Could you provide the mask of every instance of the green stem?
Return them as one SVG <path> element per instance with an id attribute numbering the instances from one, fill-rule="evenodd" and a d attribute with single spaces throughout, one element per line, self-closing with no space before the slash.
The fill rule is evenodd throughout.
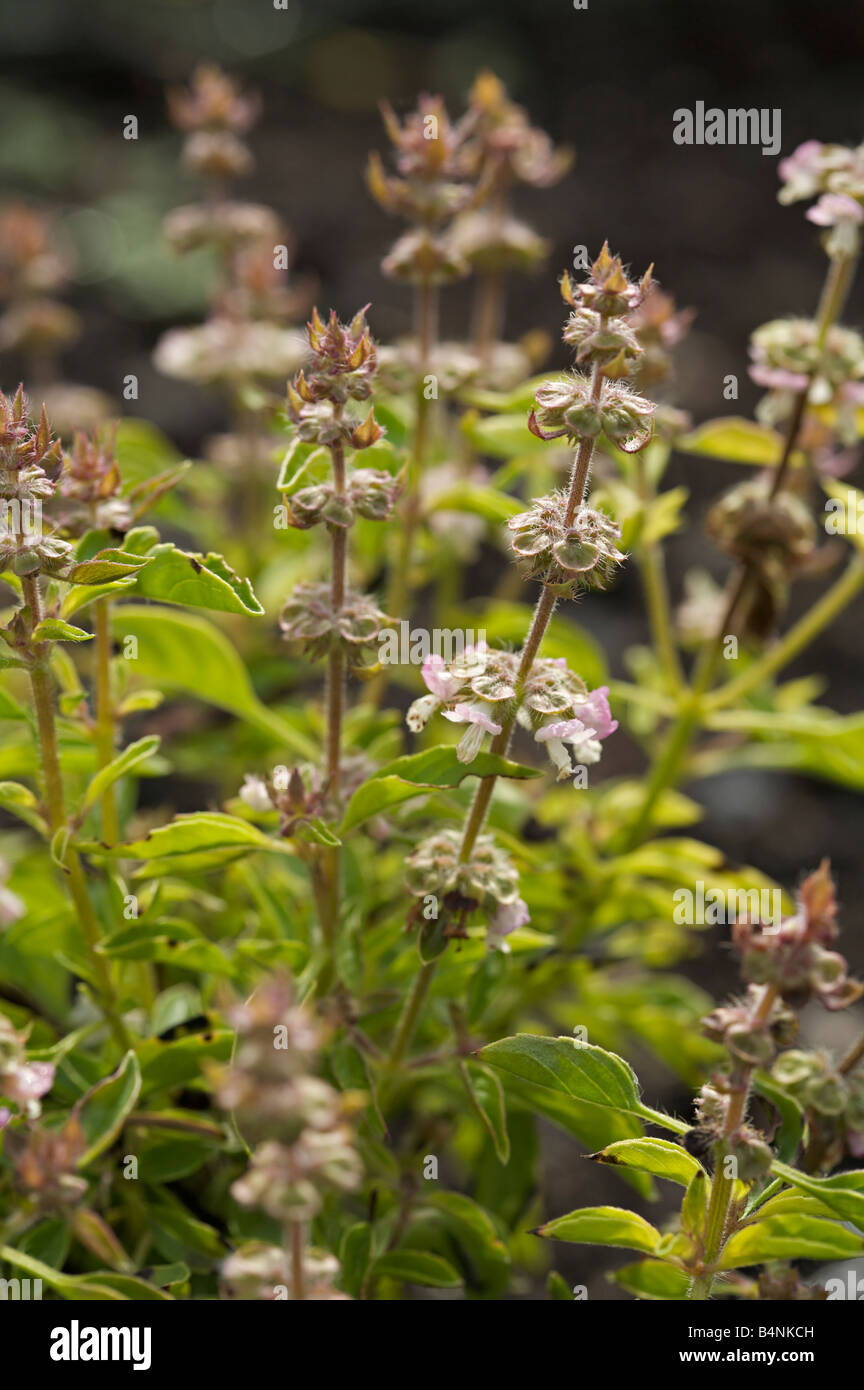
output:
<path id="1" fill-rule="evenodd" d="M 710 1298 L 717 1263 L 723 1250 L 733 1213 L 732 1208 L 736 1179 L 727 1174 L 725 1160 L 728 1155 L 728 1141 L 744 1122 L 754 1067 L 743 1064 L 733 1070 L 728 1082 L 730 1094 L 721 1138 L 715 1148 L 715 1165 L 705 1231 L 703 1271 L 694 1276 L 688 1294 L 688 1300 L 706 1300 Z M 777 985 L 771 984 L 765 987 L 752 1016 L 754 1028 L 767 1022 L 777 996 Z"/>
<path id="2" fill-rule="evenodd" d="M 96 744 L 98 764 L 102 769 L 113 759 L 115 750 L 114 714 L 111 675 L 112 644 L 110 614 L 110 600 L 106 596 L 94 603 L 94 622 L 96 661 Z M 120 839 L 114 785 L 103 793 L 101 800 L 102 838 L 107 845 L 113 845 Z"/>
<path id="3" fill-rule="evenodd" d="M 438 288 L 434 283 L 424 282 L 417 286 L 415 305 L 415 331 L 418 348 L 418 378 L 415 389 L 416 409 L 413 444 L 407 462 L 404 491 L 400 513 L 399 547 L 387 588 L 386 610 L 391 617 L 400 618 L 407 609 L 409 593 L 409 578 L 416 531 L 420 521 L 420 499 L 419 492 L 427 451 L 432 400 L 427 395 L 426 382 L 438 333 Z"/>
<path id="4" fill-rule="evenodd" d="M 36 644 L 29 675 L 37 726 L 49 822 L 54 834 L 68 824 L 48 666 L 48 644 Z M 65 877 L 89 953 L 101 1009 L 119 1047 L 125 1052 L 133 1045 L 118 1010 L 108 962 L 98 949 L 102 933 L 90 899 L 84 872 L 77 852 L 69 846 L 64 859 Z M 22 592 L 30 614 L 30 634 L 41 619 L 42 611 L 38 581 L 33 575 L 22 578 Z"/>
<path id="5" fill-rule="evenodd" d="M 415 979 L 402 1011 L 388 1060 L 391 1066 L 398 1066 L 411 1042 L 418 1021 L 428 994 L 436 969 L 437 961 L 431 961 L 423 964 Z"/>

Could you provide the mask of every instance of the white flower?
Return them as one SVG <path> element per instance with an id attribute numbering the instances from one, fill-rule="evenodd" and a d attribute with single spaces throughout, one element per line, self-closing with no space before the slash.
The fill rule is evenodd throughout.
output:
<path id="1" fill-rule="evenodd" d="M 244 782 L 239 792 L 240 799 L 254 812 L 263 813 L 274 809 L 265 782 L 260 776 L 247 774 L 244 778 Z"/>
<path id="2" fill-rule="evenodd" d="M 510 951 L 509 945 L 503 939 L 515 930 L 527 924 L 531 920 L 528 908 L 522 897 L 517 897 L 514 901 L 499 905 L 493 917 L 487 925 L 486 942 L 489 949 L 497 949 L 505 953 Z"/>
<path id="3" fill-rule="evenodd" d="M 535 740 L 546 743 L 549 757 L 557 771 L 558 781 L 567 778 L 572 773 L 572 763 L 568 747 L 573 748 L 578 764 L 591 765 L 600 761 L 602 746 L 596 730 L 586 725 L 578 718 L 544 724 L 536 731 Z"/>
<path id="4" fill-rule="evenodd" d="M 457 759 L 463 763 L 470 763 L 481 749 L 485 732 L 495 735 L 500 734 L 502 726 L 490 719 L 483 705 L 476 703 L 457 703 L 451 711 L 444 711 L 444 717 L 452 722 L 469 724 L 468 728 L 457 746 Z"/>

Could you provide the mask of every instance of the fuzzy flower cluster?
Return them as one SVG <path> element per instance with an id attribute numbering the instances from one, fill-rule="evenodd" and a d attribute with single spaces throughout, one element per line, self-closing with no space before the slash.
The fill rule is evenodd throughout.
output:
<path id="1" fill-rule="evenodd" d="M 400 215 L 413 225 L 395 243 L 381 266 L 388 276 L 426 285 L 446 283 L 468 274 L 468 264 L 441 225 L 467 209 L 477 196 L 474 188 L 465 179 L 465 143 L 476 118 L 471 111 L 459 122 L 452 122 L 441 97 L 423 95 L 401 124 L 388 103 L 381 106 L 386 132 L 392 143 L 397 176 L 388 175 L 379 155 L 371 155 L 367 171 L 367 184 L 374 199 L 387 211 Z"/>
<path id="2" fill-rule="evenodd" d="M 247 773 L 238 794 L 245 807 L 256 816 L 265 817 L 277 812 L 279 836 L 283 838 L 302 837 L 303 823 L 321 818 L 330 819 L 338 815 L 339 811 L 325 777 L 319 769 L 309 764 L 302 764 L 289 770 L 282 765 L 267 778 Z M 353 792 L 370 774 L 371 768 L 365 754 L 353 754 L 343 758 L 340 764 L 340 792 L 342 800 L 350 798 Z"/>
<path id="3" fill-rule="evenodd" d="M 741 959 L 742 975 L 753 983 L 773 985 L 782 999 L 797 1003 L 814 996 L 829 1010 L 844 1009 L 864 994 L 864 986 L 848 977 L 846 958 L 829 948 L 838 936 L 836 895 L 828 863 L 824 860 L 819 868 L 807 877 L 798 893 L 796 914 L 781 921 L 779 930 L 770 932 L 749 921 L 737 922 L 733 932 L 733 944 Z"/>
<path id="4" fill-rule="evenodd" d="M 778 172 L 784 184 L 778 197 L 781 203 L 786 204 L 816 197 L 817 201 L 807 212 L 807 218 L 815 224 L 829 229 L 824 249 L 832 256 L 853 254 L 858 243 L 864 210 L 864 145 L 853 148 L 811 140 L 803 143 L 789 156 L 779 163 Z"/>
<path id="5" fill-rule="evenodd" d="M 25 1051 L 28 1033 L 17 1030 L 5 1015 L 0 1014 L 0 1098 L 12 1102 L 29 1118 L 37 1118 L 40 1112 L 39 1100 L 52 1088 L 56 1069 L 51 1063 L 27 1061 Z M 4 1128 L 11 1117 L 10 1108 L 0 1105 L 0 1129 Z"/>
<path id="6" fill-rule="evenodd" d="M 518 682 L 519 654 L 472 645 L 448 664 L 437 653 L 429 657 L 421 669 L 429 694 L 412 702 L 405 719 L 410 729 L 418 733 L 438 709 L 451 722 L 468 725 L 456 749 L 459 760 L 468 764 L 477 756 L 487 735 L 498 735 L 515 704 L 517 724 L 533 733 L 535 740 L 545 745 L 560 780 L 572 774 L 571 750 L 578 764 L 598 763 L 602 750 L 601 742 L 619 726 L 610 716 L 606 686 L 589 693 L 584 683 L 569 671 L 563 659 L 540 658 L 535 661 L 526 680 Z"/>
<path id="7" fill-rule="evenodd" d="M 561 378 L 544 382 L 536 392 L 536 404 L 529 417 L 529 428 L 537 437 L 547 440 L 566 437 L 570 443 L 576 444 L 584 438 L 596 438 L 602 433 L 616 446 L 627 452 L 637 452 L 646 446 L 651 438 L 655 405 L 620 381 L 603 378 L 598 391 L 593 390 L 589 376 L 574 373 Z"/>
<path id="8" fill-rule="evenodd" d="M 287 599 L 280 616 L 280 629 L 286 641 L 299 643 L 312 658 L 319 658 L 330 652 L 334 645 L 340 644 L 357 658 L 364 647 L 376 648 L 380 631 L 391 621 L 372 597 L 350 588 L 345 591 L 341 604 L 334 606 L 330 584 L 326 583 L 303 583 L 296 585 Z"/>
<path id="9" fill-rule="evenodd" d="M 531 125 L 527 112 L 510 99 L 504 86 L 494 74 L 486 70 L 477 76 L 469 95 L 469 106 L 474 117 L 472 132 L 465 146 L 463 164 L 477 181 L 486 205 L 460 214 L 453 226 L 450 243 L 473 270 L 483 273 L 526 272 L 537 266 L 548 254 L 548 243 L 529 225 L 511 213 L 508 206 L 508 192 L 514 184 L 526 184 L 536 188 L 549 187 L 561 179 L 573 160 L 570 150 L 556 148 L 547 133 Z"/>
<path id="10" fill-rule="evenodd" d="M 507 524 L 512 533 L 511 546 L 516 556 L 525 561 L 524 572 L 526 578 L 538 579 L 561 596 L 573 596 L 582 587 L 603 588 L 609 581 L 616 568 L 627 556 L 616 546 L 622 535 L 618 525 L 602 512 L 583 504 L 577 508 L 572 519 L 567 519 L 568 495 L 565 490 L 557 490 L 551 494 L 535 500 L 529 509 L 511 518 Z"/>
<path id="11" fill-rule="evenodd" d="M 405 881 L 409 892 L 419 900 L 433 898 L 438 901 L 447 920 L 445 935 L 451 937 L 465 936 L 467 917 L 478 911 L 486 918 L 486 943 L 491 948 L 507 951 L 506 936 L 529 921 L 528 909 L 519 894 L 519 875 L 506 852 L 497 846 L 492 835 L 480 834 L 468 856 L 463 858 L 461 831 L 447 828 L 427 838 L 407 857 Z"/>
<path id="12" fill-rule="evenodd" d="M 774 1066 L 775 1077 L 808 1097 L 814 1113 L 844 1117 L 843 1131 L 861 1121 L 861 1086 L 842 1083 L 820 1059 L 792 1050 L 776 1055 L 795 1041 L 798 1025 L 794 1008 L 816 998 L 829 1010 L 843 1009 L 864 995 L 864 986 L 848 977 L 846 959 L 830 949 L 837 935 L 835 891 L 827 860 L 804 880 L 798 895 L 796 913 L 782 920 L 778 928 L 743 919 L 733 927 L 733 944 L 740 957 L 742 977 L 749 983 L 742 999 L 717 1008 L 702 1021 L 705 1034 L 725 1048 L 729 1062 L 702 1088 L 697 1105 L 698 1124 L 685 1141 L 692 1152 L 705 1152 L 722 1138 L 725 1152 L 737 1159 L 739 1179 L 750 1182 L 767 1172 L 773 1157 L 766 1139 L 742 1118 L 753 1069 Z M 729 1124 L 733 1113 L 738 1123 Z"/>
<path id="13" fill-rule="evenodd" d="M 819 1168 L 831 1169 L 837 1166 L 849 1152 L 856 1159 L 864 1158 L 864 1073 L 855 1070 L 846 1075 L 826 1053 L 790 1049 L 777 1058 L 772 1070 L 773 1077 L 795 1097 L 806 1113 L 810 1135 L 806 1165 L 809 1171 Z"/>
<path id="14" fill-rule="evenodd" d="M 834 324 L 828 329 L 824 342 L 820 342 L 817 325 L 813 320 L 792 318 L 767 322 L 754 332 L 751 339 L 751 380 L 771 393 L 759 403 L 758 418 L 771 426 L 790 414 L 792 395 L 806 390 L 809 404 L 813 406 L 833 405 L 837 413 L 837 431 L 845 443 L 852 443 L 857 439 L 855 408 L 864 402 L 864 338 L 856 331 Z"/>
<path id="15" fill-rule="evenodd" d="M 40 1099 L 51 1090 L 55 1079 L 55 1067 L 52 1063 L 27 1060 L 26 1053 L 27 1031 L 17 1031 L 8 1018 L 0 1013 L 0 1130 L 3 1134 L 3 1151 L 6 1162 L 10 1165 L 15 1186 L 35 1212 L 47 1215 L 79 1202 L 88 1185 L 75 1169 L 87 1144 L 75 1108 L 60 1129 L 48 1129 L 37 1122 L 41 1113 Z M 3 1100 L 16 1107 L 14 1112 Z"/>
<path id="16" fill-rule="evenodd" d="M 184 163 L 195 173 L 215 180 L 246 175 L 253 167 L 252 155 L 240 137 L 253 126 L 260 112 L 260 102 L 257 95 L 242 95 L 235 82 L 216 65 L 205 64 L 198 67 L 193 74 L 188 90 L 179 89 L 168 92 L 169 113 L 175 127 L 187 133 L 183 154 Z"/>
<path id="17" fill-rule="evenodd" d="M 43 531 L 41 520 L 41 503 L 55 494 L 63 466 L 63 457 L 60 441 L 52 436 L 43 404 L 38 426 L 32 423 L 23 388 L 19 386 L 16 396 L 11 399 L 0 392 L 0 501 L 4 513 L 0 530 L 0 573 L 10 567 L 19 575 L 29 575 L 41 570 L 58 575 L 68 563 L 72 549 L 69 543 Z"/>
<path id="18" fill-rule="evenodd" d="M 347 479 L 344 491 L 339 491 L 332 482 L 321 482 L 298 489 L 288 500 L 288 521 L 294 528 L 305 530 L 322 523 L 343 528 L 351 526 L 356 516 L 379 521 L 385 520 L 390 516 L 401 489 L 398 479 L 384 470 L 368 469 L 357 469 L 352 471 Z"/>
<path id="19" fill-rule="evenodd" d="M 564 331 L 564 338 L 575 351 L 576 364 L 585 370 L 544 382 L 537 391 L 528 422 L 529 429 L 541 439 L 565 438 L 572 444 L 595 440 L 602 434 L 627 453 L 644 449 L 652 435 L 655 405 L 621 380 L 630 375 L 643 350 L 631 318 L 645 301 L 653 285 L 650 268 L 638 283 L 628 280 L 619 257 L 611 255 L 605 242 L 585 281 L 574 286 L 566 272 L 561 281 L 562 297 L 572 310 Z"/>
<path id="20" fill-rule="evenodd" d="M 320 1212 L 325 1193 L 355 1190 L 363 1173 L 346 1120 L 343 1096 L 316 1074 L 317 1059 L 325 1037 L 315 1017 L 296 1002 L 292 986 L 285 979 L 271 978 L 262 984 L 252 998 L 232 1011 L 231 1019 L 238 1036 L 233 1063 L 219 1084 L 218 1102 L 233 1113 L 240 1131 L 254 1146 L 248 1169 L 232 1186 L 232 1194 L 242 1206 L 258 1209 L 285 1227 L 308 1223 Z M 222 1272 L 229 1295 L 241 1286 L 249 1297 L 275 1297 L 267 1281 L 272 1270 L 283 1268 L 277 1247 L 266 1259 L 259 1244 L 236 1251 Z M 335 1293 L 328 1279 L 324 1288 L 318 1283 L 301 1295 L 311 1299 L 331 1298 Z M 252 1289 L 253 1276 L 258 1277 L 258 1288 Z"/>
<path id="21" fill-rule="evenodd" d="M 815 551 L 817 540 L 816 526 L 804 500 L 785 488 L 773 495 L 771 477 L 761 476 L 737 485 L 720 497 L 709 512 L 706 527 L 709 536 L 721 551 L 747 565 L 751 578 L 749 602 L 739 611 L 739 625 L 743 635 L 759 642 L 770 634 L 785 603 L 790 580 L 809 562 Z"/>
<path id="22" fill-rule="evenodd" d="M 343 416 L 344 406 L 351 401 L 366 401 L 371 397 L 377 362 L 376 349 L 366 324 L 365 309 L 357 313 L 348 325 L 341 324 L 333 311 L 325 326 L 315 309 L 308 327 L 308 338 L 312 357 L 308 367 L 300 371 L 287 390 L 288 414 L 301 440 L 329 447 L 339 442 L 348 443 L 355 449 L 367 448 L 376 443 L 383 433 L 371 409 L 361 425 Z"/>

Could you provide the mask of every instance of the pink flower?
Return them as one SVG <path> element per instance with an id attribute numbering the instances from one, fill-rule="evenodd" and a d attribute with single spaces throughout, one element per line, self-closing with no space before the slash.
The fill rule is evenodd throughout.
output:
<path id="1" fill-rule="evenodd" d="M 804 373 L 797 373 L 781 368 L 773 368 L 763 364 L 752 364 L 749 369 L 749 374 L 754 383 L 767 389 L 798 391 L 805 389 L 809 383 L 809 377 Z"/>
<path id="2" fill-rule="evenodd" d="M 822 143 L 816 140 L 811 140 L 803 143 L 789 156 L 778 164 L 778 174 L 785 186 L 780 195 L 781 201 L 790 202 L 811 196 L 819 191 L 823 174 Z"/>
<path id="3" fill-rule="evenodd" d="M 421 671 L 423 679 L 429 691 L 440 701 L 448 701 L 454 697 L 463 683 L 462 679 L 449 674 L 446 663 L 440 654 L 432 654 L 424 661 Z"/>
<path id="4" fill-rule="evenodd" d="M 864 212 L 858 202 L 848 195 L 827 193 L 822 195 L 819 199 L 806 213 L 807 219 L 820 226 L 834 226 L 841 222 L 849 222 L 859 224 L 864 220 Z"/>
<path id="5" fill-rule="evenodd" d="M 8 1107 L 0 1107 L 0 1131 L 2 1131 L 8 1124 L 11 1119 L 11 1112 Z"/>
<path id="6" fill-rule="evenodd" d="M 453 711 L 444 711 L 444 717 L 452 722 L 469 724 L 469 728 L 463 736 L 457 747 L 457 757 L 460 762 L 470 763 L 481 749 L 484 733 L 499 734 L 502 726 L 489 718 L 482 704 L 460 702 L 454 706 Z"/>
<path id="7" fill-rule="evenodd" d="M 54 1080 L 55 1070 L 53 1064 L 41 1062 L 23 1063 L 14 1063 L 4 1072 L 0 1074 L 0 1089 L 7 1096 L 21 1105 L 38 1099 L 50 1090 Z"/>
<path id="8" fill-rule="evenodd" d="M 589 765 L 598 762 L 602 753 L 601 742 L 618 728 L 618 722 L 611 718 L 608 700 L 608 687 L 600 687 L 589 694 L 585 701 L 578 705 L 579 717 L 545 723 L 535 732 L 535 740 L 546 744 L 549 757 L 556 769 L 559 781 L 568 777 L 572 771 L 572 762 L 568 747 L 573 749 L 578 763 Z"/>
<path id="9" fill-rule="evenodd" d="M 579 717 L 585 725 L 591 728 L 597 738 L 604 739 L 613 733 L 619 727 L 617 719 L 612 721 L 608 699 L 609 691 L 608 687 L 600 687 L 589 693 L 584 703 L 578 706 Z"/>
<path id="10" fill-rule="evenodd" d="M 516 898 L 512 903 L 499 904 L 493 917 L 487 925 L 486 942 L 489 948 L 509 952 L 509 945 L 504 942 L 504 937 L 531 921 L 527 904 L 520 898 Z"/>

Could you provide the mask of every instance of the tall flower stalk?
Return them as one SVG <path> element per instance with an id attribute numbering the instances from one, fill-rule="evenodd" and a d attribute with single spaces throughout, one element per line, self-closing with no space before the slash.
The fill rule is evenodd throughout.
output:
<path id="1" fill-rule="evenodd" d="M 361 452 L 378 442 L 383 433 L 370 406 L 364 419 L 353 418 L 345 407 L 370 401 L 377 356 L 362 310 L 346 326 L 332 313 L 325 325 L 315 310 L 309 326 L 310 363 L 288 386 L 288 412 L 297 434 L 282 474 L 293 468 L 293 476 L 284 478 L 288 524 L 300 529 L 325 524 L 330 540 L 329 583 L 297 585 L 282 614 L 282 631 L 287 640 L 300 642 L 313 655 L 326 657 L 326 741 L 324 765 L 325 797 L 337 813 L 345 793 L 343 735 L 346 675 L 364 647 L 375 642 L 385 617 L 371 598 L 352 589 L 348 582 L 348 535 L 356 516 L 383 520 L 390 514 L 398 492 L 397 479 L 381 469 L 348 469 L 345 449 Z M 325 848 L 311 864 L 324 940 L 332 959 L 340 917 L 340 856 L 338 847 Z M 329 456 L 329 477 L 309 483 L 315 457 Z"/>
<path id="2" fill-rule="evenodd" d="M 458 122 L 451 121 L 441 97 L 422 96 L 416 108 L 401 124 L 387 102 L 381 105 L 386 130 L 394 149 L 396 176 L 388 175 L 378 154 L 371 155 L 366 179 L 372 196 L 385 210 L 403 216 L 411 228 L 398 239 L 382 263 L 385 274 L 413 285 L 414 340 L 400 345 L 399 352 L 412 383 L 415 406 L 414 435 L 406 470 L 404 495 L 400 507 L 400 535 L 387 590 L 387 608 L 397 614 L 406 609 L 414 537 L 419 521 L 419 487 L 428 448 L 433 404 L 438 395 L 436 387 L 439 303 L 440 287 L 469 274 L 468 262 L 455 250 L 447 225 L 476 198 L 475 189 L 465 181 L 465 145 L 474 121 L 473 112 Z"/>
<path id="3" fill-rule="evenodd" d="M 98 948 L 102 933 L 90 896 L 80 857 L 73 846 L 65 842 L 68 825 L 67 805 L 60 760 L 51 672 L 52 640 L 87 638 L 85 633 L 45 615 L 39 576 L 74 576 L 72 545 L 54 535 L 44 535 L 41 523 L 41 504 L 54 496 L 64 467 L 60 442 L 52 437 L 44 407 L 37 427 L 30 422 L 27 402 L 20 387 L 14 401 L 0 395 L 0 492 L 7 520 L 16 519 L 4 536 L 4 563 L 19 579 L 22 604 L 1 636 L 12 651 L 12 663 L 25 667 L 29 679 L 41 758 L 47 830 L 53 839 L 55 857 L 61 865 L 88 953 L 97 999 L 117 1044 L 125 1051 L 131 1043 L 119 1009 L 109 964 Z"/>
<path id="4" fill-rule="evenodd" d="M 628 320 L 649 291 L 650 270 L 637 285 L 626 278 L 621 261 L 604 246 L 585 283 L 573 287 L 565 274 L 561 293 L 572 311 L 563 336 L 575 350 L 577 371 L 541 385 L 528 424 L 533 433 L 544 440 L 567 438 L 576 449 L 568 488 L 539 499 L 509 522 L 513 554 L 523 563 L 526 578 L 536 580 L 543 586 L 520 654 L 476 649 L 449 665 L 431 658 L 423 670 L 430 694 L 414 703 L 408 713 L 409 728 L 420 729 L 439 706 L 447 719 L 468 725 L 457 754 L 467 763 L 475 757 L 487 732 L 493 734 L 489 753 L 506 757 L 517 723 L 532 731 L 537 742 L 545 743 L 559 779 L 573 775 L 573 755 L 578 766 L 598 762 L 602 740 L 615 730 L 604 689 L 592 692 L 560 662 L 541 658 L 541 646 L 558 599 L 603 586 L 624 556 L 616 546 L 621 534 L 612 520 L 586 503 L 595 444 L 602 434 L 630 453 L 645 447 L 651 436 L 654 406 L 622 382 L 642 350 Z M 409 857 L 409 888 L 419 898 L 442 895 L 444 904 L 425 942 L 426 958 L 401 1016 L 391 1052 L 391 1062 L 398 1061 L 408 1046 L 439 955 L 453 935 L 464 934 L 467 915 L 485 908 L 490 944 L 500 944 L 505 935 L 527 920 L 527 911 L 490 836 L 483 833 L 496 782 L 494 774 L 481 780 L 457 845 L 448 831 L 431 838 Z"/>

